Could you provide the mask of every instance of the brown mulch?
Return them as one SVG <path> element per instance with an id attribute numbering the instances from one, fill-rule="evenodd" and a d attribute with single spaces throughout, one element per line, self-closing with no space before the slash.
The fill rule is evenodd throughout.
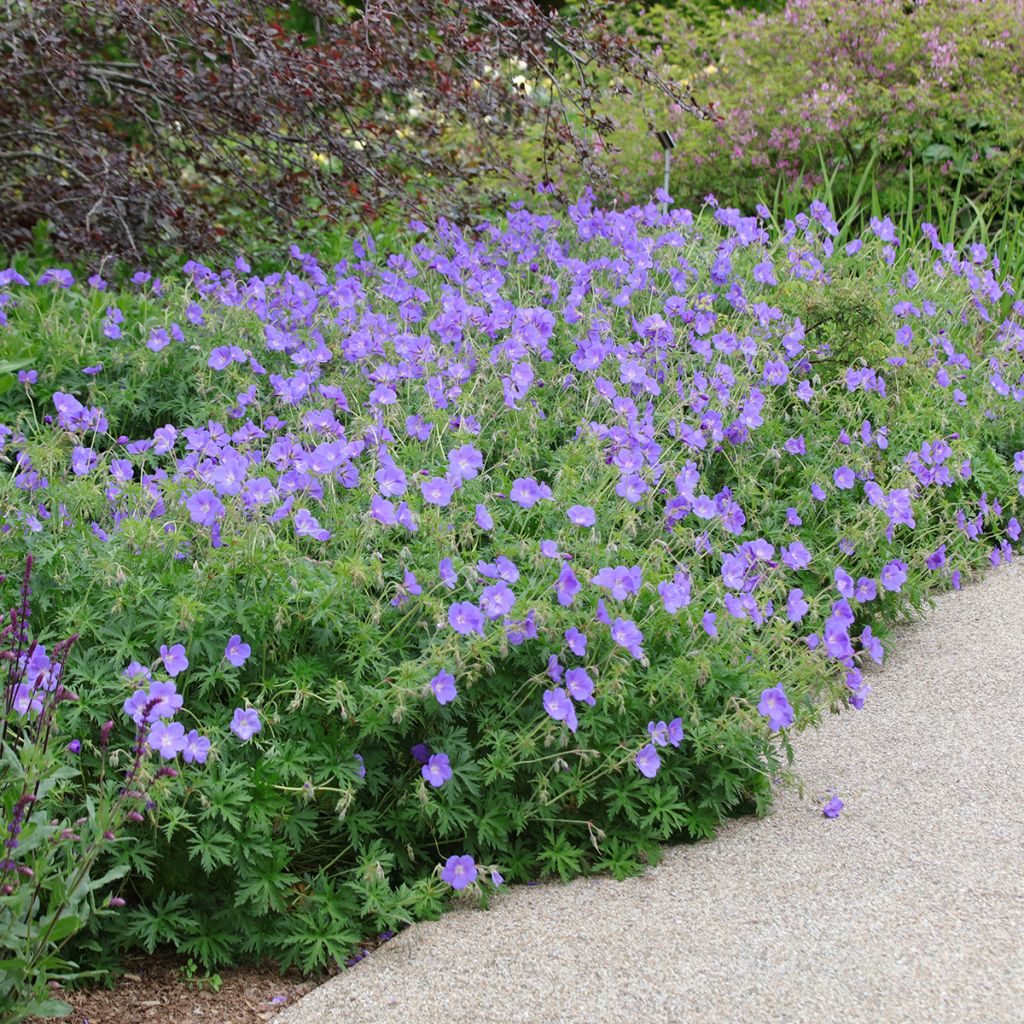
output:
<path id="1" fill-rule="evenodd" d="M 185 961 L 167 954 L 158 954 L 151 957 L 133 957 L 126 960 L 124 974 L 117 978 L 113 988 L 99 988 L 53 993 L 75 1007 L 73 1013 L 62 1019 L 70 1024 L 145 1024 L 148 1020 L 165 1024 L 263 1024 L 314 987 L 318 981 L 290 973 L 283 976 L 273 967 L 241 967 L 219 970 L 220 986 L 216 992 L 208 981 L 202 981 L 204 973 L 200 967 L 190 983 L 180 969 Z"/>

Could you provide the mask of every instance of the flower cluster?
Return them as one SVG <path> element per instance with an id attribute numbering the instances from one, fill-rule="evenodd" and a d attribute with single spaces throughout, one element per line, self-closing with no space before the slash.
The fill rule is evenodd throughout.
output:
<path id="1" fill-rule="evenodd" d="M 212 742 L 193 728 L 186 733 L 184 724 L 173 720 L 176 713 L 183 709 L 184 697 L 177 692 L 175 681 L 155 679 L 149 668 L 133 661 L 121 674 L 137 688 L 124 702 L 123 711 L 140 729 L 148 726 L 145 736 L 146 746 L 166 760 L 174 760 L 180 752 L 185 763 L 206 764 Z M 250 740 L 262 727 L 258 712 L 253 709 L 235 708 L 229 729 L 243 742 Z M 160 659 L 165 673 L 173 679 L 190 667 L 185 648 L 181 643 L 160 646 Z M 228 640 L 223 656 L 235 667 L 241 667 L 251 654 L 251 647 L 237 633 Z"/>

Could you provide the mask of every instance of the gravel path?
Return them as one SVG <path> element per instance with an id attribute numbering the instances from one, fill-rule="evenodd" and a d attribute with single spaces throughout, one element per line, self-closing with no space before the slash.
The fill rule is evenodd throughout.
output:
<path id="1" fill-rule="evenodd" d="M 489 913 L 466 907 L 408 929 L 356 967 L 327 982 L 278 1018 L 275 1024 L 493 1024 L 569 1022 L 755 1024 L 760 1022 L 974 1024 L 1024 1021 L 1024 818 L 1021 794 L 1024 720 L 1024 563 L 1016 563 L 959 592 L 944 594 L 924 619 L 902 630 L 884 669 L 872 676 L 874 691 L 863 712 L 830 717 L 819 731 L 799 736 L 797 765 L 811 795 L 835 786 L 848 805 L 840 818 L 829 820 L 793 790 L 784 792 L 768 819 L 731 821 L 713 841 L 669 849 L 657 869 L 622 883 L 605 878 L 513 889 L 493 901 Z"/>

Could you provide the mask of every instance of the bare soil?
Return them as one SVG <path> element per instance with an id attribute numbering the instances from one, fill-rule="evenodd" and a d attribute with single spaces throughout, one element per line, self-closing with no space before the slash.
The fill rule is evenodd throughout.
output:
<path id="1" fill-rule="evenodd" d="M 151 957 L 133 957 L 126 960 L 124 974 L 117 978 L 113 986 L 53 993 L 73 1005 L 73 1013 L 64 1019 L 69 1024 L 143 1024 L 148 1021 L 158 1021 L 162 1024 L 263 1024 L 314 987 L 318 981 L 293 974 L 282 975 L 273 967 L 240 967 L 218 971 L 219 985 L 207 979 L 202 969 L 196 969 L 190 981 L 182 969 L 187 962 L 171 955 L 159 954 Z"/>

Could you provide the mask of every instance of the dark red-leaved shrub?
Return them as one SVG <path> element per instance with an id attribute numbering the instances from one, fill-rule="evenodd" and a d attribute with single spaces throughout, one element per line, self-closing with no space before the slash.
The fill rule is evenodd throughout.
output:
<path id="1" fill-rule="evenodd" d="M 548 178 L 554 162 L 569 159 L 595 172 L 593 139 L 611 128 L 601 109 L 600 81 L 659 88 L 700 116 L 700 107 L 659 76 L 605 21 L 602 4 L 585 0 L 567 18 L 528 0 L 366 0 L 365 5 L 323 0 L 287 3 L 262 0 L 8 0 L 0 36 L 0 243 L 10 251 L 31 242 L 34 225 L 47 221 L 57 253 L 136 255 L 157 241 L 196 253 L 262 217 L 289 224 L 300 218 L 372 213 L 388 202 L 421 205 L 432 196 L 467 207 L 475 193 L 452 185 L 494 180 L 508 169 L 516 138 L 527 129 L 544 137 L 535 178 Z"/>

